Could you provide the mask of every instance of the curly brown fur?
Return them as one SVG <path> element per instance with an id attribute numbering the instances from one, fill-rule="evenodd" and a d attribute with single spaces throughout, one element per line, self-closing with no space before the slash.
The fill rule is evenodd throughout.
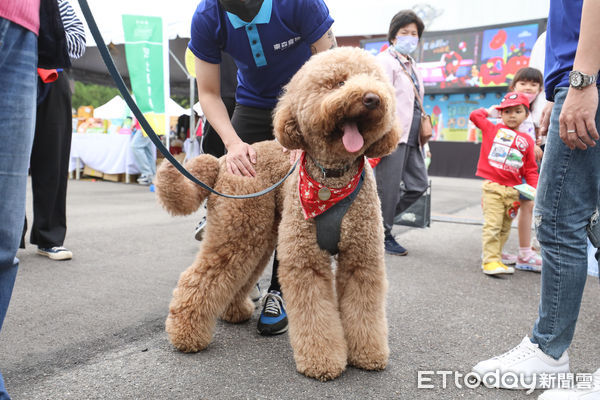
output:
<path id="1" fill-rule="evenodd" d="M 195 352 L 204 349 L 211 341 L 217 317 L 236 324 L 248 320 L 254 310 L 248 294 L 264 269 L 275 247 L 282 201 L 279 188 L 267 194 L 253 199 L 230 199 L 209 194 L 207 204 L 207 224 L 202 245 L 194 263 L 182 273 L 173 294 L 166 323 L 166 330 L 173 345 L 185 352 Z M 202 155 L 190 161 L 186 166 L 198 178 L 223 193 L 240 195 L 257 192 L 270 186 L 282 178 L 289 169 L 289 157 L 275 141 L 254 143 L 257 154 L 257 176 L 253 178 L 234 176 L 226 172 L 225 164 L 212 156 Z M 172 215 L 188 214 L 197 209 L 208 193 L 184 177 L 169 164 L 163 164 L 159 169 L 156 184 L 159 201 Z"/>
<path id="2" fill-rule="evenodd" d="M 314 219 L 304 220 L 298 193 L 298 175 L 294 174 L 286 183 L 284 190 L 284 209 L 279 231 L 278 253 L 280 261 L 279 277 L 287 307 L 290 339 L 298 371 L 322 381 L 335 378 L 343 372 L 347 363 L 367 370 L 382 370 L 387 364 L 389 353 L 385 312 L 386 282 L 380 205 L 371 168 L 365 163 L 366 174 L 363 187 L 342 221 L 336 272 L 332 271 L 329 254 L 318 247 Z M 395 116 L 395 103 L 393 91 L 385 75 L 371 55 L 359 49 L 339 48 L 312 57 L 291 80 L 276 109 L 274 120 L 276 138 L 285 146 L 302 149 L 320 164 L 328 168 L 338 168 L 351 164 L 350 170 L 341 178 L 324 178 L 314 163 L 307 161 L 306 168 L 312 178 L 329 187 L 344 187 L 357 172 L 361 156 L 379 157 L 389 154 L 396 148 L 400 135 Z M 365 143 L 359 151 L 349 152 L 343 143 L 343 124 L 349 121 L 356 123 Z M 367 107 L 367 98 L 379 98 L 377 107 Z"/>
<path id="3" fill-rule="evenodd" d="M 188 215 L 197 210 L 208 195 L 208 191 L 202 188 L 185 177 L 169 162 L 163 161 L 157 171 L 155 185 L 158 201 L 171 215 Z M 210 155 L 201 155 L 186 163 L 186 168 L 196 177 L 208 185 L 212 187 L 215 183 L 219 169 L 217 159 Z"/>
<path id="4" fill-rule="evenodd" d="M 217 316 L 234 323 L 249 319 L 251 311 L 247 294 L 262 272 L 275 246 L 278 234 L 279 276 L 287 306 L 290 339 L 298 372 L 322 381 L 337 378 L 348 364 L 370 370 L 382 370 L 387 364 L 389 354 L 385 310 L 386 282 L 380 205 L 371 168 L 365 162 L 365 180 L 361 190 L 342 221 L 336 272 L 331 271 L 330 254 L 318 247 L 314 219 L 304 220 L 298 194 L 298 175 L 297 170 L 278 190 L 254 199 L 234 200 L 208 195 L 208 222 L 203 243 L 195 261 L 181 276 L 173 295 L 166 327 L 171 342 L 182 351 L 200 351 L 210 344 Z M 356 173 L 362 156 L 379 157 L 390 153 L 396 148 L 400 135 L 394 114 L 395 104 L 393 89 L 373 57 L 359 48 L 338 48 L 312 57 L 291 80 L 277 106 L 274 117 L 275 136 L 282 145 L 291 149 L 302 149 L 313 159 L 328 168 L 351 167 L 342 177 L 324 179 L 313 162 L 307 162 L 306 170 L 315 179 L 329 187 L 344 187 Z M 232 194 L 251 193 L 267 187 L 283 176 L 289 167 L 288 157 L 274 141 L 255 144 L 258 156 L 256 179 L 233 176 L 225 171 L 224 163 L 206 157 L 194 160 L 190 167 L 196 176 L 213 179 L 217 190 Z M 188 213 L 197 208 L 205 195 L 202 190 L 189 185 L 168 166 L 163 166 L 157 184 L 161 203 L 173 213 Z M 343 126 L 349 122 L 356 125 L 364 142 L 360 149 L 349 152 L 343 142 Z M 183 206 L 174 203 L 183 201 L 180 196 L 190 197 Z"/>

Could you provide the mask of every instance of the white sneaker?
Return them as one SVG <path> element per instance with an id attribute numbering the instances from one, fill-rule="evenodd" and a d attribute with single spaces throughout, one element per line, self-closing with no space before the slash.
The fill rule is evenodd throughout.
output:
<path id="1" fill-rule="evenodd" d="M 584 385 L 583 382 L 575 382 L 576 388 L 572 389 L 554 389 L 546 391 L 539 396 L 538 400 L 600 400 L 600 368 L 592 375 L 592 382 L 586 382 Z"/>
<path id="2" fill-rule="evenodd" d="M 252 301 L 256 303 L 257 302 L 261 299 L 262 295 L 260 287 L 258 282 L 257 282 L 250 292 L 249 295 Z"/>
<path id="3" fill-rule="evenodd" d="M 569 360 L 566 350 L 559 360 L 555 360 L 551 357 L 542 352 L 537 344 L 533 344 L 527 336 L 526 336 L 518 346 L 499 356 L 480 362 L 473 367 L 473 371 L 477 373 L 482 379 L 482 383 L 489 387 L 509 389 L 529 389 L 533 390 L 533 384 L 539 385 L 539 381 L 535 374 L 544 373 L 569 373 Z"/>
<path id="4" fill-rule="evenodd" d="M 207 223 L 207 219 L 205 215 L 200 222 L 198 224 L 195 229 L 194 233 L 194 237 L 197 241 L 201 241 L 203 238 L 204 229 Z"/>

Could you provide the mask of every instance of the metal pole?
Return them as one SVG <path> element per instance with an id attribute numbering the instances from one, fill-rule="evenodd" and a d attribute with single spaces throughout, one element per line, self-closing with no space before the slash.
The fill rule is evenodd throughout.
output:
<path id="1" fill-rule="evenodd" d="M 190 76 L 189 78 L 190 86 L 190 124 L 189 135 L 190 139 L 196 140 L 195 133 L 195 126 L 196 128 L 195 119 L 195 115 L 193 107 L 195 103 L 195 80 L 194 78 Z"/>
<path id="2" fill-rule="evenodd" d="M 170 99 L 170 82 L 169 59 L 169 42 L 166 24 L 162 18 L 163 28 L 162 26 L 163 36 L 163 50 L 164 92 L 164 100 L 165 108 L 164 112 L 165 122 L 165 130 L 166 146 L 170 154 L 170 117 L 167 111 L 168 106 L 168 102 Z"/>

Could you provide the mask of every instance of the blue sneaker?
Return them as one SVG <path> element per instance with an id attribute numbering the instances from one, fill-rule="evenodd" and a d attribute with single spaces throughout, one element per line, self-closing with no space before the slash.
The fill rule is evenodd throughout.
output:
<path id="1" fill-rule="evenodd" d="M 408 252 L 405 248 L 398 243 L 392 235 L 386 235 L 384 245 L 385 243 L 385 249 L 386 253 L 393 255 L 400 256 L 406 256 Z"/>
<path id="2" fill-rule="evenodd" d="M 263 300 L 263 308 L 257 326 L 258 333 L 265 336 L 276 335 L 286 332 L 288 328 L 288 321 L 284 306 L 283 300 L 279 291 L 271 290 L 265 296 Z"/>

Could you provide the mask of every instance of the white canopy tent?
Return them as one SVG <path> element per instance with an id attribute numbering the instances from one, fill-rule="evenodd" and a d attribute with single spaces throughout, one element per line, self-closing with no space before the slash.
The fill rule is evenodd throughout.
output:
<path id="1" fill-rule="evenodd" d="M 125 101 L 121 96 L 117 95 L 108 102 L 94 110 L 94 118 L 111 119 L 117 119 L 132 115 Z M 182 107 L 170 98 L 167 102 L 166 113 L 168 117 L 176 117 L 188 113 L 188 110 Z"/>

